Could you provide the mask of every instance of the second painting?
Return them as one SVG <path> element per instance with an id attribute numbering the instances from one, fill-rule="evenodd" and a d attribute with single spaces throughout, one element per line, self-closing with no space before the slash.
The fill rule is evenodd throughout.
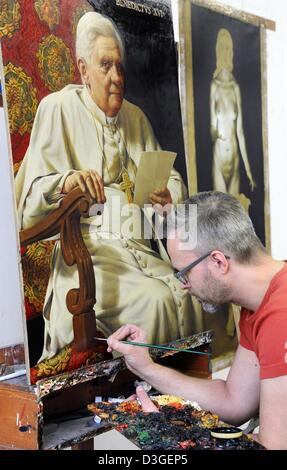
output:
<path id="1" fill-rule="evenodd" d="M 202 1 L 182 0 L 181 5 L 180 17 L 181 35 L 184 46 L 182 50 L 182 86 L 184 113 L 188 131 L 185 135 L 189 166 L 189 184 L 190 192 L 216 190 L 231 194 L 239 200 L 251 217 L 257 234 L 267 249 L 270 243 L 268 177 L 266 126 L 264 115 L 265 97 L 264 66 L 265 62 L 264 29 L 260 25 L 260 19 L 223 5 Z M 233 318 L 233 306 L 227 306 L 216 320 L 206 316 L 206 325 L 215 329 L 215 348 L 218 355 L 224 355 L 232 354 L 236 345 L 236 334 Z"/>

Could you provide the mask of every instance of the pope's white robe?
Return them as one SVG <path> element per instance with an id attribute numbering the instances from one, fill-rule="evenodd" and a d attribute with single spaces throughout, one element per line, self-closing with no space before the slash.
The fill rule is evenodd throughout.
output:
<path id="1" fill-rule="evenodd" d="M 179 282 L 175 278 L 166 252 L 160 247 L 161 257 L 151 249 L 148 241 L 130 239 L 121 232 L 108 233 L 103 220 L 92 217 L 81 221 L 84 240 L 92 258 L 96 282 L 96 300 L 95 308 L 98 327 L 106 336 L 125 323 L 135 323 L 147 331 L 149 343 L 161 343 L 191 334 L 194 330 L 192 306 L 190 296 L 180 288 Z M 94 169 L 103 177 L 108 203 L 115 191 L 122 195 L 118 185 L 109 181 L 108 169 L 111 162 L 104 155 L 107 150 L 105 136 L 107 123 L 104 114 L 95 104 L 84 86 L 70 85 L 59 92 L 50 95 L 43 99 L 38 108 L 31 135 L 30 144 L 15 181 L 20 228 L 29 228 L 59 206 L 64 195 L 60 193 L 66 178 L 72 171 Z M 67 291 L 78 286 L 77 266 L 69 267 L 64 262 L 58 241 L 53 254 L 52 268 L 43 311 L 45 322 L 45 339 L 42 360 L 57 353 L 59 349 L 73 340 L 72 317 L 66 306 L 65 300 Z M 120 144 L 117 153 L 125 153 L 125 164 L 131 180 L 135 180 L 136 171 L 142 151 L 160 150 L 148 119 L 138 107 L 124 100 L 115 122 Z M 174 204 L 180 201 L 187 195 L 180 174 L 173 169 L 168 184 Z"/>

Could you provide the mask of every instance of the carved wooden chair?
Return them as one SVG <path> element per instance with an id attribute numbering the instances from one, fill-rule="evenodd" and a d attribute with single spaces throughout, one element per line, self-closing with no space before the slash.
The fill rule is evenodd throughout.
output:
<path id="1" fill-rule="evenodd" d="M 78 269 L 79 279 L 79 288 L 72 289 L 67 293 L 66 300 L 67 307 L 69 311 L 73 316 L 73 321 L 74 339 L 72 345 L 69 346 L 74 352 L 85 353 L 87 358 L 95 360 L 95 354 L 99 353 L 99 360 L 102 360 L 104 349 L 93 337 L 103 335 L 96 330 L 96 319 L 95 312 L 93 308 L 96 301 L 95 294 L 95 280 L 92 260 L 83 240 L 80 225 L 80 217 L 89 217 L 90 198 L 78 188 L 76 188 L 64 198 L 59 208 L 51 213 L 48 217 L 31 228 L 20 231 L 20 241 L 21 247 L 25 247 L 35 242 L 53 237 L 58 234 L 60 235 L 60 241 L 63 257 L 67 265 L 71 266 L 76 263 Z M 48 368 L 51 375 L 53 375 L 51 364 Z M 67 363 L 67 351 L 65 351 L 65 360 Z M 36 380 L 36 377 L 31 378 L 32 382 Z M 83 361 L 86 358 L 82 355 Z"/>

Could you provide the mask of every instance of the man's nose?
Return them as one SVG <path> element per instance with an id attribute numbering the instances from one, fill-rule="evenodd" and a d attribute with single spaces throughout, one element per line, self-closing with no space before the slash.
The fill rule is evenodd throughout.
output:
<path id="1" fill-rule="evenodd" d="M 123 82 L 123 75 L 122 73 L 117 66 L 117 65 L 114 64 L 111 69 L 110 71 L 111 81 L 116 84 L 119 85 L 121 85 Z"/>
<path id="2" fill-rule="evenodd" d="M 184 282 L 180 280 L 180 288 L 183 289 L 187 289 L 188 283 L 186 282 Z"/>

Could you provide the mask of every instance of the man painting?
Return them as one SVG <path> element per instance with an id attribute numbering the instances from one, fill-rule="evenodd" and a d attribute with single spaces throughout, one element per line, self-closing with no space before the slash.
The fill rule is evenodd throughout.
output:
<path id="1" fill-rule="evenodd" d="M 147 349 L 123 344 L 120 340 L 126 339 L 137 342 L 147 342 L 144 332 L 136 326 L 130 325 L 123 326 L 108 339 L 109 350 L 114 349 L 124 354 L 128 368 L 162 393 L 177 394 L 193 401 L 197 401 L 201 407 L 218 415 L 222 420 L 235 425 L 241 425 L 259 411 L 260 433 L 253 437 L 269 449 L 287 449 L 287 409 L 286 405 L 287 385 L 287 319 L 286 302 L 287 268 L 286 262 L 274 259 L 266 253 L 265 249 L 256 235 L 252 223 L 245 210 L 233 196 L 220 192 L 209 191 L 193 195 L 185 204 L 185 210 L 178 215 L 188 232 L 194 224 L 194 219 L 189 217 L 189 205 L 197 205 L 197 242 L 195 247 L 190 245 L 187 238 L 183 239 L 181 231 L 177 230 L 173 236 L 168 237 L 167 246 L 174 267 L 179 271 L 175 275 L 181 282 L 182 288 L 198 298 L 206 311 L 216 314 L 219 306 L 227 302 L 232 302 L 242 307 L 240 317 L 240 342 L 232 365 L 226 380 L 210 380 L 188 377 L 176 371 L 155 363 L 151 360 Z M 153 404 L 149 402 L 145 411 L 156 411 Z M 141 398 L 144 391 L 140 391 Z"/>
<path id="2" fill-rule="evenodd" d="M 76 51 L 78 68 L 81 74 L 83 85 L 68 85 L 62 90 L 43 99 L 38 109 L 33 128 L 29 147 L 16 179 L 16 189 L 20 227 L 29 228 L 59 206 L 62 199 L 75 187 L 79 187 L 97 202 L 112 209 L 112 195 L 117 194 L 121 199 L 125 196 L 121 189 L 123 181 L 134 182 L 142 151 L 160 150 L 159 145 L 147 118 L 139 108 L 124 99 L 124 49 L 120 35 L 112 21 L 95 12 L 89 12 L 82 17 L 77 26 Z M 107 336 L 125 322 L 132 322 L 147 329 L 149 341 L 160 343 L 190 334 L 192 330 L 192 320 L 187 311 L 191 308 L 189 296 L 181 292 L 178 281 L 174 279 L 169 261 L 162 249 L 166 262 L 151 248 L 149 240 L 127 238 L 120 232 L 111 234 L 110 228 L 96 217 L 91 217 L 82 223 L 82 234 L 93 261 L 97 290 L 97 302 L 95 306 L 98 328 Z M 65 266 L 58 244 L 56 245 L 52 262 L 52 270 L 43 311 L 45 322 L 45 343 L 41 360 L 52 356 L 73 339 L 72 318 L 65 305 L 65 293 L 77 284 L 77 269 Z M 157 188 L 150 196 L 150 203 L 163 205 L 180 202 L 185 197 L 185 187 L 179 174 L 173 168 L 166 188 Z"/>

